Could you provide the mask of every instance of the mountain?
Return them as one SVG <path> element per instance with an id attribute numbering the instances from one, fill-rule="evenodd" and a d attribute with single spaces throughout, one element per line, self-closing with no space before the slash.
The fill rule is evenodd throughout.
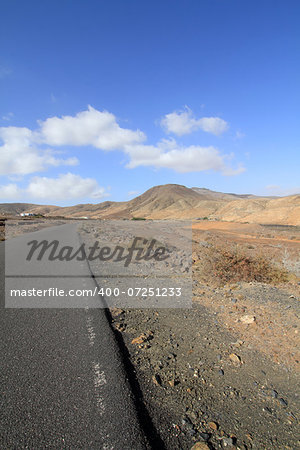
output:
<path id="1" fill-rule="evenodd" d="M 202 195 L 204 195 L 209 199 L 230 200 L 244 199 L 265 198 L 278 198 L 273 196 L 268 197 L 264 197 L 258 196 L 251 194 L 243 194 L 225 193 L 209 190 L 211 189 L 194 187 L 191 189 Z"/>
<path id="2" fill-rule="evenodd" d="M 83 217 L 109 219 L 130 219 L 134 217 L 153 219 L 194 219 L 206 217 L 213 220 L 269 224 L 300 225 L 300 194 L 286 197 L 260 197 L 249 194 L 244 195 L 218 192 L 203 188 L 188 188 L 184 186 L 175 184 L 166 184 L 168 185 L 155 186 L 139 196 L 127 202 L 117 202 L 107 201 L 97 204 L 82 204 L 66 207 L 24 204 L 0 204 L 0 215 L 18 215 L 22 212 L 30 212 L 47 216 L 61 216 L 75 218 Z"/>
<path id="3" fill-rule="evenodd" d="M 0 203 L 0 216 L 7 216 L 11 215 L 14 216 L 26 211 L 30 211 L 31 209 L 36 207 L 37 205 L 26 203 Z"/>

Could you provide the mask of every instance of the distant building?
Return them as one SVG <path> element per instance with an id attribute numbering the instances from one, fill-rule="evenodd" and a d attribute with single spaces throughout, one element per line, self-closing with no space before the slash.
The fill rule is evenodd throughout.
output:
<path id="1" fill-rule="evenodd" d="M 36 214 L 32 213 L 26 213 L 22 212 L 24 213 L 20 213 L 20 216 L 25 217 L 29 217 L 27 216 L 33 217 L 31 216 L 36 216 Z"/>

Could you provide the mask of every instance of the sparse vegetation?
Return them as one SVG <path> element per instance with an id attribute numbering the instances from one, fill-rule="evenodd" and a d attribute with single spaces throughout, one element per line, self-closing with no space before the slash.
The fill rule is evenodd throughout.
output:
<path id="1" fill-rule="evenodd" d="M 143 220 L 144 221 L 147 219 L 143 217 L 132 217 L 131 221 L 132 220 L 139 221 Z"/>
<path id="2" fill-rule="evenodd" d="M 231 249 L 219 247 L 212 247 L 207 250 L 204 267 L 205 273 L 212 276 L 221 284 L 225 284 L 231 282 L 243 281 L 248 282 L 254 281 L 274 284 L 288 281 L 288 272 L 283 268 L 276 267 L 262 255 L 256 256 L 249 256 L 237 249 Z"/>

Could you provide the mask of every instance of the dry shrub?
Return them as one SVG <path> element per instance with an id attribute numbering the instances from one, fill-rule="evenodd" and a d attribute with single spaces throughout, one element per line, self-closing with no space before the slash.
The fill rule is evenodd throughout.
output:
<path id="1" fill-rule="evenodd" d="M 225 284 L 231 282 L 245 281 L 246 282 L 255 281 L 274 284 L 288 281 L 288 272 L 283 268 L 279 268 L 275 266 L 263 256 L 249 256 L 237 249 L 227 249 L 219 247 L 213 247 L 208 250 L 205 260 L 204 270 L 206 275 L 213 276 L 215 280 L 221 284 Z"/>

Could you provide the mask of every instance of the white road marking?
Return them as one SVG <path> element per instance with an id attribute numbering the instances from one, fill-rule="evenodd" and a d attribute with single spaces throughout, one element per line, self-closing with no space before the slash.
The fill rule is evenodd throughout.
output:
<path id="1" fill-rule="evenodd" d="M 86 318 L 87 328 L 88 333 L 89 345 L 92 347 L 94 344 L 96 336 L 95 331 L 93 325 L 93 320 L 91 316 L 89 314 Z"/>
<path id="2" fill-rule="evenodd" d="M 100 415 L 103 415 L 105 411 L 105 407 L 104 400 L 102 396 L 102 387 L 107 384 L 107 382 L 104 371 L 101 371 L 100 364 L 95 362 L 93 362 L 94 378 L 94 386 L 96 395 L 97 405 L 100 411 Z"/>
<path id="3" fill-rule="evenodd" d="M 92 364 L 93 371 L 94 385 L 95 392 L 97 404 L 101 415 L 104 414 L 105 410 L 104 400 L 102 396 L 102 388 L 107 382 L 104 371 L 101 371 L 100 364 L 93 361 Z M 87 314 L 86 318 L 86 322 L 88 334 L 89 344 L 92 348 L 94 346 L 96 335 L 95 330 L 93 324 L 93 318 L 89 313 L 89 309 L 87 306 L 85 309 Z"/>

